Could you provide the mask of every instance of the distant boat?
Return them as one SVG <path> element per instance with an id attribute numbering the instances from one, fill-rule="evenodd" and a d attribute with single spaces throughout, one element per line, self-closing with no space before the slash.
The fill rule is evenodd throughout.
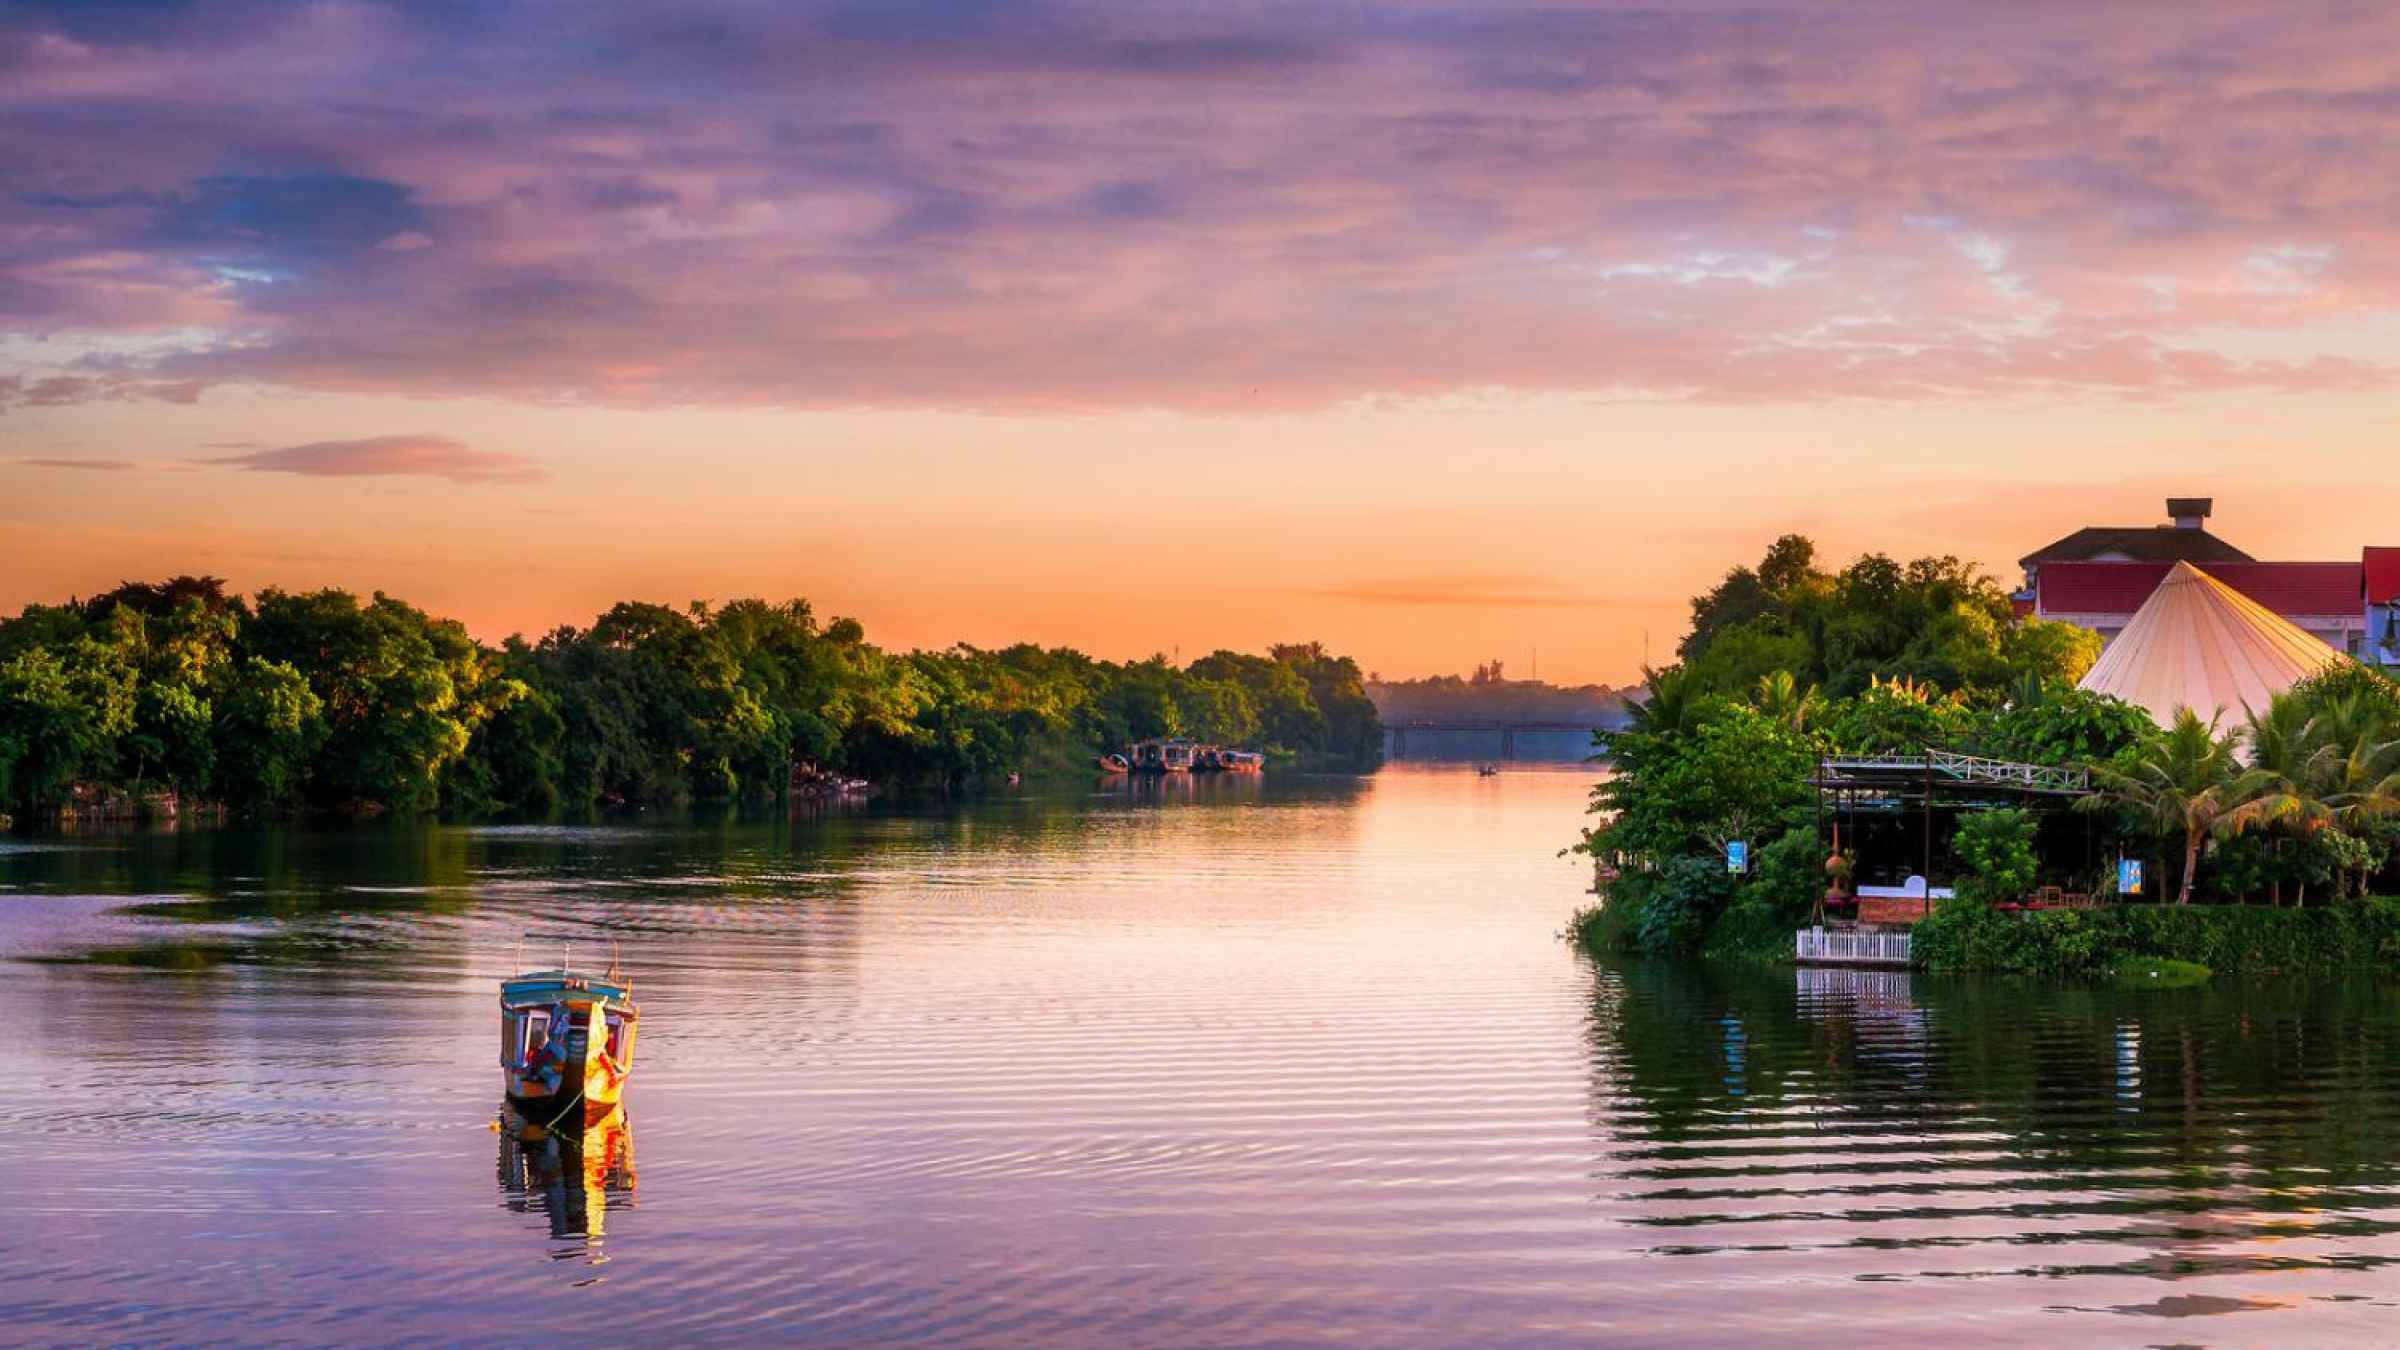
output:
<path id="1" fill-rule="evenodd" d="M 1097 766 L 1100 771 L 1107 774 L 1124 774 L 1130 772 L 1131 764 L 1123 754 L 1109 753 L 1098 757 Z"/>
<path id="2" fill-rule="evenodd" d="M 1500 771 L 1496 765 L 1486 763 L 1476 765 L 1477 776 L 1484 777 L 1496 776 Z"/>
<path id="3" fill-rule="evenodd" d="M 557 968 L 525 972 L 502 982 L 500 999 L 503 1084 L 508 1106 L 530 1125 L 575 1131 L 604 1120 L 618 1108 L 633 1062 L 638 1016 L 630 981 L 619 976 L 613 962 L 606 975 L 580 972 L 563 963 Z"/>
<path id="4" fill-rule="evenodd" d="M 1129 762 L 1132 772 L 1148 774 L 1185 773 L 1194 769 L 1199 747 L 1189 739 L 1146 739 L 1130 747 Z"/>
<path id="5" fill-rule="evenodd" d="M 1217 750 L 1216 755 L 1218 769 L 1228 772 L 1262 772 L 1266 758 L 1262 753 L 1236 750 Z"/>

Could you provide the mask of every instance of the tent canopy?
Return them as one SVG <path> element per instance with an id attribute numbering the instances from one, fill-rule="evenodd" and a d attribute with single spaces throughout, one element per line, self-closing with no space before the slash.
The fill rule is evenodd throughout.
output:
<path id="1" fill-rule="evenodd" d="M 2186 561 L 2175 564 L 2078 686 L 2085 690 L 2110 695 L 2146 709 L 2161 727 L 2171 726 L 2177 710 L 2188 706 L 2204 720 L 2220 712 L 2239 718 L 2245 709 L 2263 710 L 2273 695 L 2345 659 L 2331 647 Z"/>

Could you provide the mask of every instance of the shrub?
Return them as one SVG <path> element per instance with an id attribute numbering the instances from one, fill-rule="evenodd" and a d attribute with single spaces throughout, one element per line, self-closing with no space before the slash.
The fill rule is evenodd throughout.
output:
<path id="1" fill-rule="evenodd" d="M 1579 911 L 1571 922 L 1569 936 L 1588 952 L 1636 952 L 1653 956 L 1696 952 L 1724 909 L 1735 885 L 1720 858 L 1690 856 L 1675 858 L 1653 871 L 1626 872 L 1609 882 L 1601 902 Z"/>
<path id="2" fill-rule="evenodd" d="M 2033 845 L 2038 824 L 2030 812 L 2019 809 L 1996 809 L 1972 813 L 1961 819 L 1952 842 L 1962 867 L 1956 889 L 1960 900 L 1990 904 L 2018 900 L 2031 888 L 2038 874 L 2039 861 Z"/>
<path id="3" fill-rule="evenodd" d="M 2136 958 L 2198 963 L 2220 972 L 2323 973 L 2400 965 L 2400 899 L 2375 897 L 2311 910 L 2231 906 L 2141 905 L 2094 911 L 2059 910 L 2006 914 L 1980 904 L 1954 902 L 1940 906 L 1914 929 L 1913 956 L 1919 967 L 1939 971 L 1983 970 L 2058 976 L 2093 976 Z"/>

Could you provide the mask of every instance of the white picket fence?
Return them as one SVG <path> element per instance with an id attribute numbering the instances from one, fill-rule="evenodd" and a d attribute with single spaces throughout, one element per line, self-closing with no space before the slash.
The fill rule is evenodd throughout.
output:
<path id="1" fill-rule="evenodd" d="M 1829 930 L 1819 927 L 1797 930 L 1795 937 L 1796 960 L 1802 963 L 1905 967 L 1910 964 L 1911 934 L 1904 932 Z"/>

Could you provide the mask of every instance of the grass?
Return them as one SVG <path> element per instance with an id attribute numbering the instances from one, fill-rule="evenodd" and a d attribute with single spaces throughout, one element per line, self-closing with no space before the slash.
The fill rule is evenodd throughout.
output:
<path id="1" fill-rule="evenodd" d="M 2214 975 L 2209 967 L 2195 962 L 2155 957 L 2133 957 L 2119 962 L 2111 971 L 2112 981 L 2121 988 L 2187 988 L 2206 983 Z"/>

